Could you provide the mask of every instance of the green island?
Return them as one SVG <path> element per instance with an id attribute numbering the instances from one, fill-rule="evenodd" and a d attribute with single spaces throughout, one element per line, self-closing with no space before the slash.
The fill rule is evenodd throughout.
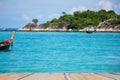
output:
<path id="1" fill-rule="evenodd" d="M 96 11 L 89 10 L 83 11 L 76 11 L 72 14 L 67 14 L 66 12 L 62 12 L 62 15 L 58 18 L 53 18 L 52 20 L 45 22 L 47 23 L 37 24 L 38 20 L 39 19 L 34 19 L 33 18 L 32 23 L 30 23 L 24 24 L 26 25 L 18 30 L 21 31 L 86 31 L 88 29 L 92 29 L 94 31 L 107 31 L 120 32 L 120 15 L 117 14 L 112 10 L 107 11 L 103 9 L 102 10 Z"/>

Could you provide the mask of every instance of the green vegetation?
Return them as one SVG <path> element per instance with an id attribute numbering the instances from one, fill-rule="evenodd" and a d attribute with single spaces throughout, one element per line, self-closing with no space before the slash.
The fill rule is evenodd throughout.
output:
<path id="1" fill-rule="evenodd" d="M 104 10 L 96 11 L 86 10 L 88 11 L 82 11 L 84 12 L 78 11 L 76 11 L 72 14 L 67 14 L 66 12 L 62 12 L 62 17 L 61 15 L 58 19 L 56 18 L 52 19 L 51 21 L 47 21 L 47 22 L 40 25 L 44 28 L 53 27 L 53 29 L 56 25 L 57 27 L 60 22 L 64 22 L 68 24 L 68 27 L 66 28 L 73 29 L 82 29 L 90 25 L 95 26 L 97 26 L 99 23 L 109 19 L 113 19 L 114 20 L 109 23 L 110 24 L 117 24 L 115 25 L 120 24 L 120 15 L 118 15 L 112 10 L 108 11 Z"/>
<path id="2" fill-rule="evenodd" d="M 36 24 L 38 23 L 38 19 L 32 19 L 32 21 L 35 25 Z"/>

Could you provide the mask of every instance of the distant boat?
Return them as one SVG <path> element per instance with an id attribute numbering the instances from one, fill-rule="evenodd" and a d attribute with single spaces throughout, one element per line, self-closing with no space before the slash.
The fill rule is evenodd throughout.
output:
<path id="1" fill-rule="evenodd" d="M 86 31 L 86 33 L 93 33 L 93 31 Z"/>
<path id="2" fill-rule="evenodd" d="M 90 25 L 89 25 L 87 29 L 86 28 L 86 33 L 92 33 L 96 31 L 96 28 L 95 30 L 96 27 L 94 27 Z"/>
<path id="3" fill-rule="evenodd" d="M 88 29 L 87 28 L 86 33 L 93 33 L 93 30 L 92 29 Z"/>
<path id="4" fill-rule="evenodd" d="M 11 38 L 7 40 L 3 41 L 0 42 L 0 50 L 8 50 L 13 41 L 14 35 L 15 35 L 15 31 L 13 31 L 12 34 Z"/>

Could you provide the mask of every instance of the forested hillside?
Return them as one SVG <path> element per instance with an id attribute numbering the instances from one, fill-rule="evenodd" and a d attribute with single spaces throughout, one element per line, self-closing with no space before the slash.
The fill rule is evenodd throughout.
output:
<path id="1" fill-rule="evenodd" d="M 64 12 L 62 12 L 62 17 L 61 15 L 58 19 L 56 18 L 52 19 L 51 21 L 47 21 L 47 22 L 40 25 L 40 27 L 45 28 L 58 28 L 59 24 L 62 23 L 66 24 L 67 28 L 70 29 L 79 29 L 77 30 L 82 29 L 88 27 L 89 25 L 92 26 L 96 27 L 102 22 L 107 21 L 105 20 L 110 20 L 110 21 L 106 23 L 109 25 L 119 25 L 118 28 L 120 28 L 120 15 L 118 15 L 112 10 L 108 11 L 104 10 L 96 11 L 86 10 L 88 11 L 82 11 L 82 12 L 80 11 L 76 11 L 72 14 L 68 14 Z"/>

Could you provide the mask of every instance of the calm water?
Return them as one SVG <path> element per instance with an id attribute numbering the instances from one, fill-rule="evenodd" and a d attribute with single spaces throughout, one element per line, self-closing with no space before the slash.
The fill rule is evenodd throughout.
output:
<path id="1" fill-rule="evenodd" d="M 89 34 L 78 32 L 17 32 L 14 39 L 14 43 L 13 48 L 8 51 L 0 51 L 0 73 L 9 72 L 120 72 L 120 33 L 95 33 Z M 11 32 L 0 32 L 0 40 L 8 39 L 11 35 Z"/>

